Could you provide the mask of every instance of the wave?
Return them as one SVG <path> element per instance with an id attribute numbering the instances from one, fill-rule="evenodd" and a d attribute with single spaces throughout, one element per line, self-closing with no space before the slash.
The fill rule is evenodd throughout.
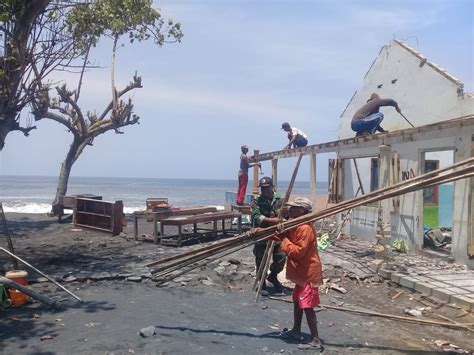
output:
<path id="1" fill-rule="evenodd" d="M 51 204 L 39 203 L 7 203 L 9 202 L 3 204 L 3 208 L 5 212 L 12 213 L 40 214 L 48 214 L 51 210 Z M 131 214 L 136 211 L 143 210 L 143 206 L 127 207 L 124 206 L 123 210 L 124 214 Z M 216 207 L 217 210 L 224 210 L 224 206 L 217 205 L 211 207 Z"/>

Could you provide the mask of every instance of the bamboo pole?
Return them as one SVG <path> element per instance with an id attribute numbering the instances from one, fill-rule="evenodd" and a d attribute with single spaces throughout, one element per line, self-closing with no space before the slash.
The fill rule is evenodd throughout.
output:
<path id="1" fill-rule="evenodd" d="M 430 178 L 424 180 L 420 177 L 414 178 L 375 192 L 341 203 L 322 211 L 290 220 L 281 224 L 284 230 L 288 230 L 296 227 L 302 224 L 315 221 L 326 217 L 358 206 L 388 198 L 401 194 L 415 191 L 433 185 L 452 181 L 473 176 L 474 172 L 474 166 L 468 166 L 436 177 L 436 175 L 449 169 L 442 169 L 423 175 Z M 274 234 L 277 229 L 275 225 L 261 230 L 238 237 L 231 242 L 221 243 L 213 246 L 213 250 L 195 250 L 180 260 L 159 269 L 161 271 L 182 265 L 183 263 L 196 262 L 221 253 L 225 250 L 238 250 L 246 246 L 265 239 Z M 458 168 L 472 162 L 473 158 L 457 164 L 450 167 L 450 169 Z M 161 260 L 153 264 L 162 264 Z"/>
<path id="2" fill-rule="evenodd" d="M 356 198 L 345 201 L 323 210 L 318 213 L 316 213 L 306 216 L 314 216 L 317 221 L 317 215 L 332 211 L 346 205 L 349 205 L 357 202 L 365 198 L 367 199 L 374 196 L 378 196 L 383 193 L 398 189 L 398 188 L 418 181 L 424 177 L 429 178 L 438 174 L 467 164 L 474 161 L 474 157 L 453 165 L 449 167 L 433 171 L 425 174 L 399 183 Z M 164 264 L 172 261 L 190 256 L 202 251 L 209 250 L 232 244 L 236 241 L 251 237 L 251 234 L 255 234 L 255 230 L 251 233 L 247 232 L 238 236 L 231 240 L 227 240 L 215 243 L 192 251 L 162 259 L 146 264 L 148 267 L 160 264 Z"/>
<path id="3" fill-rule="evenodd" d="M 50 299 L 34 291 L 29 288 L 23 286 L 5 277 L 1 276 L 0 277 L 0 284 L 2 284 L 10 288 L 16 289 L 17 290 L 49 306 L 54 307 L 54 308 L 59 307 L 59 303 L 56 301 Z"/>
<path id="4" fill-rule="evenodd" d="M 321 303 L 320 307 L 328 309 L 361 315 L 368 316 L 378 317 L 396 320 L 424 325 L 440 326 L 449 328 L 454 329 L 461 330 L 474 331 L 469 326 L 458 323 L 448 323 L 407 317 L 376 312 L 374 311 L 362 309 L 353 309 L 345 307 L 334 306 L 322 304 Z M 270 299 L 282 302 L 289 303 L 293 303 L 293 301 L 287 299 L 269 296 Z"/>
<path id="5" fill-rule="evenodd" d="M 173 268 L 176 270 L 180 268 L 213 256 L 216 258 L 222 257 L 221 253 L 227 250 L 230 252 L 224 254 L 226 255 L 265 239 L 274 234 L 275 231 L 275 227 L 268 227 L 270 228 L 263 229 L 257 232 L 247 240 L 241 240 L 229 248 L 224 247 L 219 250 L 213 250 L 195 255 L 184 260 L 178 261 L 170 265 L 167 265 L 159 269 L 160 272 Z M 307 215 L 297 219 L 291 220 L 282 224 L 284 231 L 294 228 L 298 226 L 313 221 L 306 218 L 302 218 L 307 216 L 311 217 L 311 215 Z M 461 174 L 445 180 L 436 182 L 438 184 L 457 180 L 463 178 L 474 176 L 474 172 L 465 174 Z M 323 213 L 319 213 L 320 217 L 313 217 L 313 220 L 324 218 L 332 214 L 342 212 L 340 211 Z M 430 185 L 416 187 L 419 189 Z M 415 191 L 415 188 L 411 189 Z"/>
<path id="6" fill-rule="evenodd" d="M 5 235 L 7 239 L 7 244 L 9 249 L 11 253 L 15 253 L 13 244 L 10 233 L 9 232 L 5 215 L 3 207 L 3 205 L 0 201 L 0 210 L 4 232 Z M 14 269 L 18 269 L 18 263 L 16 259 L 12 257 L 12 261 Z"/>
<path id="7" fill-rule="evenodd" d="M 63 290 L 74 298 L 80 302 L 83 302 L 80 298 L 60 284 L 53 279 L 36 268 L 27 262 L 16 255 L 10 252 L 2 247 L 0 247 L 0 250 L 13 257 L 25 265 L 38 273 L 49 280 L 50 281 Z"/>
<path id="8" fill-rule="evenodd" d="M 269 236 L 270 236 L 274 233 L 269 233 L 267 237 L 263 236 L 256 240 L 251 239 L 246 241 L 240 242 L 236 245 L 230 247 L 223 250 L 214 250 L 209 252 L 205 255 L 201 254 L 191 259 L 188 259 L 178 262 L 171 266 L 166 266 L 161 269 L 160 273 L 154 274 L 155 280 L 160 278 L 173 272 L 178 270 L 182 270 L 183 268 L 193 264 L 197 264 L 199 266 L 204 266 L 208 263 L 238 251 L 249 246 L 253 245 L 256 241 L 263 240 Z M 170 276 L 166 279 L 160 281 L 164 282 L 168 281 L 194 270 L 196 268 L 194 267 L 187 270 L 181 271 L 179 274 Z M 466 178 L 474 176 L 474 173 L 462 175 L 460 178 Z M 447 180 L 443 183 L 457 180 L 458 178 L 454 178 Z M 293 229 L 295 227 L 288 227 Z M 308 222 L 304 222 L 303 224 Z"/>
<path id="9" fill-rule="evenodd" d="M 256 279 L 258 286 L 256 293 L 255 300 L 257 303 L 259 300 L 261 291 L 265 282 L 270 264 L 270 260 L 272 259 L 274 247 L 275 247 L 275 241 L 272 240 L 271 243 L 267 242 L 267 247 L 264 254 L 265 264 L 262 259 L 259 269 L 256 276 L 259 275 L 261 279 Z M 294 185 L 299 168 L 303 155 L 304 154 L 300 154 L 294 169 L 291 179 L 284 197 L 281 201 L 281 205 L 278 216 L 281 221 L 282 217 L 282 213 L 285 205 L 288 201 L 290 197 L 292 189 Z M 268 248 L 268 243 L 270 245 Z M 259 270 L 262 269 L 262 271 Z"/>

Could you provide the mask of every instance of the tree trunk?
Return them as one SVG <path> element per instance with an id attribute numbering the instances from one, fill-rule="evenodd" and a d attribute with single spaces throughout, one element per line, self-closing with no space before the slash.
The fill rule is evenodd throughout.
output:
<path id="1" fill-rule="evenodd" d="M 5 142 L 7 135 L 11 132 L 13 127 L 15 124 L 15 116 L 6 114 L 5 116 L 0 116 L 0 151 L 4 148 Z M 2 114 L 0 111 L 0 115 Z"/>
<path id="2" fill-rule="evenodd" d="M 54 215 L 58 215 L 60 211 L 59 198 L 66 195 L 71 170 L 73 165 L 77 159 L 80 146 L 81 146 L 81 139 L 75 138 L 72 143 L 66 157 L 61 166 L 57 189 L 56 194 L 54 200 L 52 204 L 52 211 Z"/>

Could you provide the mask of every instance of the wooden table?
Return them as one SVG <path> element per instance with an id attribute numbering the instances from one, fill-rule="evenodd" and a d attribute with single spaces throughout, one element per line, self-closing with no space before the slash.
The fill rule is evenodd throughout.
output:
<path id="1" fill-rule="evenodd" d="M 157 211 L 151 212 L 153 216 L 153 236 L 156 245 L 158 241 L 157 223 L 161 221 L 170 217 L 192 215 L 205 213 L 210 212 L 216 212 L 218 208 L 211 206 L 187 206 L 177 209 L 173 209 L 165 211 Z M 136 241 L 138 237 L 138 219 L 143 217 L 148 212 L 144 211 L 135 211 L 134 214 L 134 236 Z"/>
<path id="2" fill-rule="evenodd" d="M 217 230 L 217 223 L 220 219 L 222 222 L 222 231 L 225 232 L 225 220 L 237 218 L 238 220 L 237 231 L 240 235 L 242 227 L 242 213 L 235 211 L 218 211 L 220 212 L 215 212 L 196 215 L 188 216 L 178 216 L 167 218 L 161 221 L 161 244 L 167 244 L 176 245 L 180 246 L 182 242 L 182 226 L 185 225 L 193 224 L 195 234 L 198 230 L 197 223 L 213 222 L 213 230 L 216 234 Z M 164 225 L 178 226 L 178 241 L 176 242 L 166 239 L 164 235 Z"/>

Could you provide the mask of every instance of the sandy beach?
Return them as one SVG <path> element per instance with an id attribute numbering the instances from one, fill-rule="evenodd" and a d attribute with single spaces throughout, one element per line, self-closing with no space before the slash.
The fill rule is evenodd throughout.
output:
<path id="1" fill-rule="evenodd" d="M 121 236 L 115 236 L 83 228 L 77 230 L 69 223 L 58 224 L 56 219 L 41 215 L 7 214 L 17 253 L 42 271 L 52 276 L 85 300 L 83 305 L 71 300 L 64 292 L 30 272 L 34 290 L 63 301 L 63 309 L 52 310 L 36 302 L 17 308 L 11 307 L 1 313 L 0 328 L 0 349 L 3 353 L 28 354 L 46 353 L 51 354 L 120 354 L 195 353 L 199 354 L 284 353 L 298 353 L 297 344 L 283 342 L 277 335 L 283 328 L 291 326 L 292 306 L 286 303 L 264 299 L 259 303 L 254 303 L 251 289 L 255 270 L 252 249 L 248 248 L 198 269 L 160 287 L 150 280 L 150 271 L 144 265 L 148 262 L 193 249 L 200 245 L 192 245 L 179 248 L 165 247 L 133 239 L 132 223 L 128 224 Z M 418 329 L 417 325 L 374 318 L 369 318 L 332 311 L 319 312 L 321 336 L 327 345 L 326 353 L 402 354 L 411 353 L 416 349 L 422 353 L 431 353 L 435 348 L 415 334 Z M 400 289 L 387 283 L 374 283 L 363 285 L 344 277 L 346 271 L 327 265 L 325 271 L 328 277 L 340 279 L 339 283 L 349 292 L 343 294 L 333 291 L 321 295 L 322 303 L 354 305 L 388 313 L 403 314 L 403 310 L 411 304 L 410 292 L 394 301 L 389 301 Z M 467 347 L 469 340 L 459 331 L 433 327 L 424 327 L 423 339 L 452 339 L 457 345 Z M 137 335 L 140 328 L 156 326 L 156 334 L 148 339 Z M 140 220 L 140 234 L 151 233 L 151 224 Z M 9 269 L 9 259 L 0 254 L 0 264 Z"/>

